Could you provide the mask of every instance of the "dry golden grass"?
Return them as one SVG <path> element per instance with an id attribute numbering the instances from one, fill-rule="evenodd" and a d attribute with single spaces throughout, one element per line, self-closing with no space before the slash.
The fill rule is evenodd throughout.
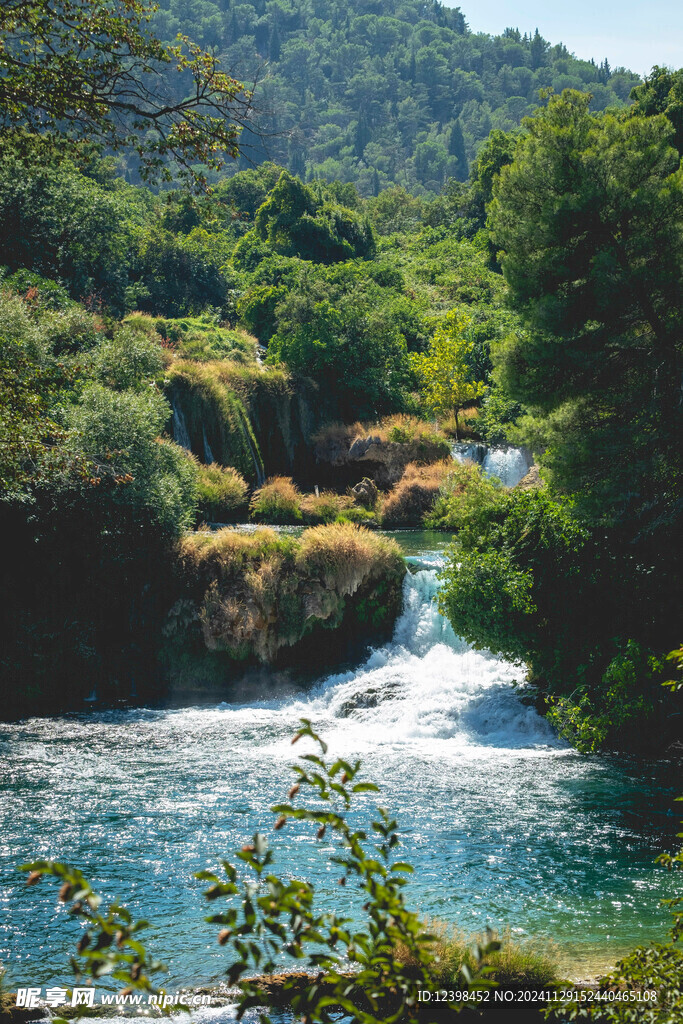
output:
<path id="1" fill-rule="evenodd" d="M 260 522 L 279 524 L 295 524 L 302 520 L 302 512 L 300 507 L 302 496 L 299 490 L 291 478 L 278 476 L 268 479 L 263 486 L 254 492 L 250 504 L 251 517 Z"/>
<path id="2" fill-rule="evenodd" d="M 428 465 L 408 464 L 402 477 L 383 500 L 381 510 L 381 525 L 390 527 L 422 525 L 424 517 L 430 510 L 444 482 L 453 471 L 453 463 L 450 459 Z"/>
<path id="3" fill-rule="evenodd" d="M 352 594 L 371 571 L 375 575 L 396 571 L 403 566 L 400 548 L 393 540 L 373 533 L 355 524 L 347 523 L 335 523 L 305 530 L 300 539 L 296 559 L 298 568 L 307 575 L 320 576 L 328 587 L 334 587 L 339 593 Z"/>
<path id="4" fill-rule="evenodd" d="M 211 533 L 198 532 L 185 535 L 179 543 L 179 553 L 181 561 L 187 568 L 210 571 L 222 575 L 261 559 L 278 545 L 279 539 L 276 532 L 267 528 L 259 529 L 250 534 L 227 528 Z"/>
<path id="5" fill-rule="evenodd" d="M 439 427 L 432 422 L 428 422 L 411 415 L 399 413 L 374 422 L 357 422 L 350 424 L 336 422 L 325 425 L 312 438 L 315 444 L 323 446 L 344 446 L 348 449 L 357 438 L 376 437 L 382 442 L 390 442 L 406 444 L 419 443 L 435 443 L 444 437 Z"/>

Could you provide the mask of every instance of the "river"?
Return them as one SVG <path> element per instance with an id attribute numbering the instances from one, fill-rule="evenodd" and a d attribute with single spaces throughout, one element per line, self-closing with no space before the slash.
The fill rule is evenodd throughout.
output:
<path id="1" fill-rule="evenodd" d="M 152 922 L 147 943 L 170 966 L 165 987 L 220 981 L 226 956 L 202 916 L 207 912 L 194 874 L 240 846 L 257 829 L 269 829 L 269 805 L 284 798 L 290 782 L 288 766 L 299 751 L 289 742 L 301 716 L 311 718 L 336 755 L 363 758 L 366 777 L 382 785 L 382 803 L 397 813 L 406 858 L 416 869 L 408 890 L 411 902 L 426 917 L 447 921 L 468 932 L 509 927 L 515 935 L 552 939 L 566 968 L 576 976 L 606 966 L 632 945 L 665 935 L 667 914 L 658 901 L 673 893 L 671 877 L 652 863 L 657 853 L 673 846 L 677 820 L 670 763 L 644 763 L 614 756 L 580 756 L 559 739 L 515 687 L 524 670 L 467 647 L 439 614 L 433 600 L 445 542 L 442 534 L 398 533 L 411 569 L 405 581 L 404 608 L 390 644 L 371 652 L 363 664 L 267 702 L 179 708 L 120 709 L 29 720 L 0 726 L 0 863 L 3 907 L 0 919 L 0 954 L 12 985 L 69 983 L 68 955 L 79 929 L 55 903 L 55 886 L 25 887 L 15 865 L 37 856 L 64 859 L 80 867 L 106 896 L 115 897 Z M 332 848 L 293 824 L 273 839 L 280 870 L 314 880 L 323 906 L 354 910 L 353 892 L 339 889 L 327 859 Z M 352 812 L 359 824 L 368 820 L 375 798 L 364 794 Z"/>

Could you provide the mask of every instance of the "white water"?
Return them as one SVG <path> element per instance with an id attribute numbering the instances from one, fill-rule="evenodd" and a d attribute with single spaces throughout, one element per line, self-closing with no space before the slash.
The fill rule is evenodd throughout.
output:
<path id="1" fill-rule="evenodd" d="M 439 614 L 435 599 L 437 591 L 437 571 L 424 569 L 406 576 L 404 584 L 404 607 L 390 644 L 373 652 L 364 666 L 340 675 L 333 675 L 320 684 L 309 699 L 291 706 L 291 712 L 323 722 L 326 735 L 335 737 L 331 742 L 363 749 L 389 743 L 435 742 L 448 744 L 449 752 L 483 745 L 504 748 L 565 748 L 544 719 L 522 702 L 512 683 L 523 678 L 524 671 L 485 652 L 474 651 L 454 634 L 450 624 Z"/>
<path id="2" fill-rule="evenodd" d="M 167 987 L 221 980 L 226 969 L 225 953 L 217 943 L 195 873 L 237 850 L 256 829 L 270 832 L 272 804 L 283 799 L 292 780 L 287 767 L 302 751 L 289 742 L 302 717 L 309 718 L 330 745 L 330 756 L 362 757 L 364 778 L 381 784 L 381 803 L 397 815 L 402 839 L 401 857 L 416 866 L 407 895 L 422 915 L 447 921 L 469 932 L 509 925 L 516 935 L 550 936 L 560 946 L 569 971 L 600 969 L 636 943 L 664 937 L 668 915 L 658 901 L 675 893 L 675 878 L 653 865 L 655 854 L 674 845 L 678 816 L 669 764 L 639 766 L 616 758 L 582 757 L 564 745 L 513 685 L 525 670 L 465 646 L 433 604 L 442 553 L 429 549 L 409 558 L 417 571 L 404 580 L 404 607 L 389 644 L 372 652 L 360 667 L 322 679 L 310 690 L 254 702 L 171 709 L 129 709 L 0 724 L 0 875 L 3 880 L 6 920 L 0 927 L 0 960 L 8 964 L 12 985 L 71 983 L 66 950 L 75 941 L 55 907 L 55 891 L 48 885 L 27 889 L 15 866 L 38 856 L 66 860 L 80 867 L 107 898 L 116 897 L 153 924 L 147 937 L 152 950 L 170 965 Z M 321 906 L 356 915 L 361 911 L 351 886 L 341 891 L 329 858 L 332 847 L 294 823 L 274 839 L 277 872 L 286 877 L 305 877 L 315 884 Z M 361 795 L 350 811 L 355 827 L 367 828 L 376 797 Z"/>
<path id="3" fill-rule="evenodd" d="M 456 442 L 451 445 L 452 457 L 459 462 L 472 461 L 482 466 L 482 470 L 485 475 L 499 479 L 505 487 L 514 487 L 522 480 L 533 464 L 533 458 L 528 449 L 506 445 L 489 447 L 480 443 Z"/>

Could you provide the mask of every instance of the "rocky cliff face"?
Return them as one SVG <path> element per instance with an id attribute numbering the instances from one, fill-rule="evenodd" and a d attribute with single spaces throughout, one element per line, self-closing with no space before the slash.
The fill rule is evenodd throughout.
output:
<path id="1" fill-rule="evenodd" d="M 343 652 L 346 640 L 367 640 L 387 637 L 401 608 L 405 564 L 395 543 L 350 524 L 336 524 L 306 530 L 299 539 L 280 535 L 266 528 L 247 535 L 227 528 L 214 534 L 194 535 L 183 540 L 179 554 L 179 571 L 182 594 L 169 610 L 165 627 L 164 673 L 173 685 L 192 679 L 194 685 L 206 685 L 234 674 L 237 663 L 275 666 L 299 659 L 326 663 Z"/>
<path id="2" fill-rule="evenodd" d="M 378 487 L 384 489 L 390 488 L 400 480 L 408 464 L 413 463 L 425 465 L 440 461 L 451 455 L 448 445 L 442 438 L 420 438 L 405 442 L 385 440 L 378 435 L 368 435 L 351 438 L 340 436 L 325 436 L 315 443 L 315 460 L 322 473 L 331 473 L 349 485 L 357 483 L 363 477 L 370 477 Z"/>
<path id="3" fill-rule="evenodd" d="M 311 436 L 320 425 L 320 414 L 316 406 L 314 385 L 304 378 L 295 378 L 279 370 L 265 370 L 257 366 L 247 368 L 226 363 L 194 364 L 180 361 L 169 372 L 168 396 L 174 413 L 170 428 L 176 441 L 192 451 L 204 463 L 216 462 L 236 469 L 253 484 L 261 484 L 266 476 L 289 475 L 306 482 L 311 470 Z"/>

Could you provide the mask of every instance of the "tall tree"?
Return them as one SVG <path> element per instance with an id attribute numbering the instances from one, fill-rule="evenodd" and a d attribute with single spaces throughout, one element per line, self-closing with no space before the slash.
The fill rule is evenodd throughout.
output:
<path id="1" fill-rule="evenodd" d="M 59 155 L 69 141 L 96 141 L 114 150 L 126 147 L 136 150 L 144 178 L 157 174 L 170 179 L 169 159 L 195 184 L 204 184 L 197 163 L 218 170 L 224 158 L 237 156 L 240 127 L 248 117 L 250 97 L 241 84 L 222 72 L 217 58 L 180 35 L 174 45 L 164 45 L 149 30 L 150 13 L 140 0 L 104 0 L 95 4 L 88 0 L 8 0 L 0 6 L 0 136 L 16 145 L 32 145 L 36 134 Z M 174 90 L 165 71 L 175 71 L 178 83 Z"/>
<path id="2" fill-rule="evenodd" d="M 513 304 L 523 313 L 529 330 L 509 339 L 494 352 L 498 375 L 511 395 L 538 413 L 528 433 L 540 450 L 557 487 L 579 496 L 586 510 L 604 521 L 630 521 L 633 532 L 672 523 L 680 515 L 683 352 L 683 178 L 677 152 L 671 145 L 673 130 L 666 117 L 591 115 L 588 95 L 567 90 L 527 123 L 510 165 L 502 167 L 488 219 Z"/>

